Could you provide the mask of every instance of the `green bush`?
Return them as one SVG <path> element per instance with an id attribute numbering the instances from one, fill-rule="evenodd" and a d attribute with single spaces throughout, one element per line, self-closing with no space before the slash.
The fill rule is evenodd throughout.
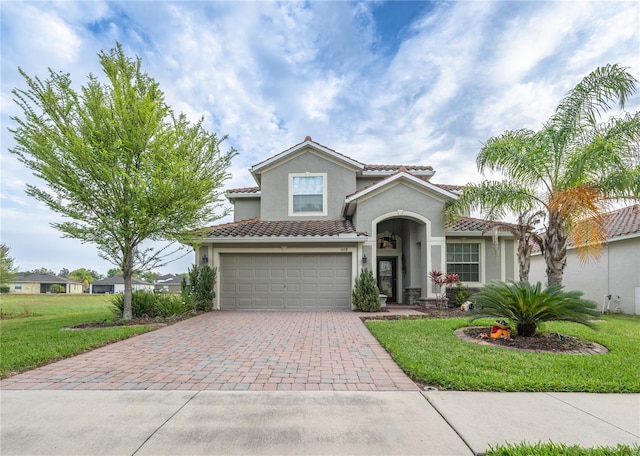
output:
<path id="1" fill-rule="evenodd" d="M 64 286 L 62 285 L 57 284 L 53 284 L 51 287 L 51 292 L 54 293 L 65 293 L 66 290 Z"/>
<path id="2" fill-rule="evenodd" d="M 132 292 L 132 317 L 135 318 L 147 317 L 152 318 L 159 316 L 159 312 L 156 306 L 156 295 L 141 290 Z M 123 315 L 124 303 L 124 294 L 117 294 L 111 297 L 111 302 L 114 314 L 121 316 Z"/>
<path id="3" fill-rule="evenodd" d="M 568 321 L 582 324 L 595 329 L 591 319 L 599 315 L 596 309 L 597 305 L 591 301 L 581 299 L 582 292 L 576 291 L 565 292 L 560 284 L 554 284 L 543 290 L 540 282 L 533 286 L 527 282 L 516 282 L 510 281 L 509 283 L 501 282 L 492 282 L 484 287 L 472 297 L 475 303 L 474 309 L 470 314 L 471 321 L 485 317 L 504 319 L 515 325 L 517 334 L 523 337 L 530 337 L 535 335 L 538 325 L 546 321 Z"/>
<path id="4" fill-rule="evenodd" d="M 359 277 L 355 279 L 355 285 L 352 294 L 352 301 L 354 305 L 358 310 L 368 312 L 376 312 L 380 310 L 380 293 L 375 279 L 371 270 L 369 269 L 363 268 Z"/>
<path id="5" fill-rule="evenodd" d="M 185 302 L 181 295 L 167 294 L 160 293 L 158 294 L 154 294 L 155 302 L 155 308 L 160 316 L 166 318 L 180 316 L 186 313 L 194 310 L 194 308 L 190 302 Z"/>
<path id="6" fill-rule="evenodd" d="M 189 284 L 183 277 L 182 286 L 182 290 L 183 300 L 190 305 L 196 310 L 201 311 L 208 311 L 212 310 L 213 304 L 213 300 L 215 297 L 215 285 L 217 276 L 217 272 L 216 268 L 212 268 L 207 265 L 199 267 L 195 265 L 188 271 L 189 279 Z"/>
<path id="7" fill-rule="evenodd" d="M 194 306 L 189 302 L 185 302 L 181 295 L 159 294 L 142 291 L 134 291 L 132 295 L 132 314 L 133 318 L 145 318 L 143 317 L 154 318 L 159 317 L 166 318 L 178 316 L 194 310 Z M 124 304 L 124 294 L 118 294 L 111 297 L 112 309 L 115 315 L 121 316 Z"/>
<path id="8" fill-rule="evenodd" d="M 457 307 L 460 307 L 468 300 L 472 293 L 465 285 L 464 285 L 459 281 L 455 283 L 453 290 L 454 294 L 454 301 Z"/>
<path id="9" fill-rule="evenodd" d="M 9 293 L 10 291 L 10 286 L 6 285 L 2 285 L 1 287 L 0 285 L 0 293 Z"/>

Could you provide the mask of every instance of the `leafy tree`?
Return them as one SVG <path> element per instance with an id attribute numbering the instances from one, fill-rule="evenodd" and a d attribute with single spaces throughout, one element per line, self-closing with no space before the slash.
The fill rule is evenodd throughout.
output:
<path id="1" fill-rule="evenodd" d="M 505 319 L 515 325 L 518 335 L 525 337 L 531 337 L 535 334 L 540 323 L 548 321 L 567 321 L 579 323 L 589 327 L 596 328 L 591 320 L 599 314 L 596 310 L 597 305 L 591 301 L 581 299 L 582 293 L 578 291 L 564 292 L 561 284 L 554 284 L 543 290 L 540 281 L 535 285 L 524 282 L 492 282 L 484 287 L 477 293 L 473 297 L 475 305 L 470 317 L 472 321 L 478 319 L 486 317 Z"/>
<path id="2" fill-rule="evenodd" d="M 107 277 L 109 277 L 109 278 L 117 276 L 122 275 L 122 270 L 117 268 L 112 268 L 107 271 Z"/>
<path id="3" fill-rule="evenodd" d="M 4 243 L 0 243 L 0 285 L 4 285 L 13 281 L 17 274 L 17 269 L 14 263 L 14 258 L 10 256 L 10 248 Z"/>
<path id="4" fill-rule="evenodd" d="M 50 269 L 43 267 L 39 268 L 37 268 L 32 270 L 26 271 L 26 274 L 41 274 L 56 275 L 54 271 Z"/>
<path id="5" fill-rule="evenodd" d="M 151 271 L 145 271 L 140 274 L 140 278 L 145 281 L 149 283 L 153 283 L 157 278 L 161 276 L 161 274 L 157 272 Z"/>
<path id="6" fill-rule="evenodd" d="M 189 279 L 188 283 L 184 276 L 181 283 L 182 294 L 186 301 L 192 302 L 195 310 L 211 311 L 213 304 L 213 300 L 215 297 L 215 285 L 217 278 L 217 268 L 212 268 L 207 265 L 199 267 L 194 264 L 189 270 L 188 275 Z"/>
<path id="7" fill-rule="evenodd" d="M 68 278 L 71 280 L 82 283 L 85 290 L 89 288 L 90 283 L 94 282 L 97 279 L 94 275 L 95 271 L 92 271 L 85 268 L 80 268 L 72 271 L 68 274 Z"/>
<path id="8" fill-rule="evenodd" d="M 17 145 L 11 150 L 46 186 L 27 185 L 27 193 L 70 221 L 51 224 L 66 236 L 97 245 L 100 256 L 122 270 L 125 284 L 123 319 L 131 318 L 132 272 L 160 267 L 173 253 L 165 249 L 145 248 L 145 241 L 167 240 L 189 242 L 188 232 L 227 214 L 216 214 L 221 207 L 221 187 L 229 175 L 227 170 L 236 151 L 221 152 L 220 145 L 224 141 L 204 128 L 204 118 L 192 125 L 183 114 L 175 115 L 167 104 L 157 82 L 141 70 L 141 59 L 128 59 L 119 43 L 115 48 L 98 54 L 106 82 L 91 74 L 79 93 L 73 89 L 70 75 L 50 70 L 47 80 L 29 76 L 20 68 L 28 89 L 13 89 L 14 100 L 22 110 L 24 116 L 11 118 L 18 125 L 11 130 Z"/>
<path id="9" fill-rule="evenodd" d="M 57 274 L 59 277 L 68 278 L 70 271 L 66 268 L 62 268 L 58 274 Z"/>
<path id="10" fill-rule="evenodd" d="M 618 102 L 621 110 L 629 97 L 635 92 L 637 81 L 626 69 L 616 65 L 609 65 L 595 69 L 571 90 L 560 103 L 552 116 L 538 133 L 528 130 L 507 131 L 499 136 L 490 138 L 482 148 L 476 160 L 480 172 L 490 171 L 502 173 L 506 179 L 501 181 L 490 181 L 467 185 L 458 199 L 445 204 L 445 213 L 451 218 L 467 214 L 474 209 L 480 210 L 489 220 L 501 220 L 509 212 L 517 214 L 542 211 L 546 218 L 546 233 L 543 239 L 543 250 L 546 263 L 547 280 L 549 284 L 561 283 L 568 241 L 573 241 L 583 259 L 598 255 L 599 247 L 606 239 L 603 215 L 608 209 L 607 202 L 614 198 L 640 198 L 640 164 L 638 146 L 640 139 L 640 112 L 611 118 L 602 124 L 598 122 L 599 115 L 609 109 L 611 103 Z"/>

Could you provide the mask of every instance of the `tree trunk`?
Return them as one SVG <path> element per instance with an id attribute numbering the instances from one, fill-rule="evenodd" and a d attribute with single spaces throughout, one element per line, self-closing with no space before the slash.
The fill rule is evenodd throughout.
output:
<path id="1" fill-rule="evenodd" d="M 519 280 L 524 282 L 528 282 L 528 276 L 530 269 L 530 263 L 531 247 L 529 244 L 529 239 L 526 235 L 525 238 L 518 240 L 518 252 L 519 274 Z"/>
<path id="2" fill-rule="evenodd" d="M 132 317 L 132 277 L 133 271 L 131 254 L 125 253 L 125 257 L 123 263 L 124 295 L 124 299 L 123 314 L 122 318 L 125 320 L 130 320 Z"/>
<path id="3" fill-rule="evenodd" d="M 556 212 L 550 212 L 547 232 L 544 241 L 545 248 L 544 253 L 546 265 L 547 285 L 558 284 L 562 284 L 563 271 L 566 264 L 567 238 L 563 225 L 562 217 Z"/>

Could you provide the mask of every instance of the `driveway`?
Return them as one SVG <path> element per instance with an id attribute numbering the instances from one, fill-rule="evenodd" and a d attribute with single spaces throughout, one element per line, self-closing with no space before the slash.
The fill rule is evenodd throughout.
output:
<path id="1" fill-rule="evenodd" d="M 217 311 L 200 316 L 2 380 L 2 390 L 212 390 L 293 391 L 417 391 L 418 387 L 403 373 L 353 312 L 241 312 Z"/>

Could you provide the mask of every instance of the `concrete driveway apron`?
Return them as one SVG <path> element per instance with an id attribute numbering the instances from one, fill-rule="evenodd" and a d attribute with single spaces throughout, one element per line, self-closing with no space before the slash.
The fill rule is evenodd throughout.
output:
<path id="1" fill-rule="evenodd" d="M 417 391 L 418 387 L 403 373 L 353 312 L 242 312 L 216 311 L 197 317 L 8 378 L 2 381 L 2 390 L 180 390 L 325 391 Z"/>

